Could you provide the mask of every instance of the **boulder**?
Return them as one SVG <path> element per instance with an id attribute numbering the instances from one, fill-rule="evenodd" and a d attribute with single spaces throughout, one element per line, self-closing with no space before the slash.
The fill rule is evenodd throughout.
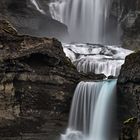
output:
<path id="1" fill-rule="evenodd" d="M 126 135 L 125 136 L 125 139 L 123 136 L 122 140 L 133 139 L 131 140 L 136 140 L 138 135 L 138 128 L 140 127 L 139 123 L 140 125 L 140 51 L 138 51 L 126 57 L 125 63 L 122 67 L 118 80 L 118 95 L 117 93 L 118 101 L 118 113 L 119 122 L 121 122 L 122 132 L 122 136 Z"/>

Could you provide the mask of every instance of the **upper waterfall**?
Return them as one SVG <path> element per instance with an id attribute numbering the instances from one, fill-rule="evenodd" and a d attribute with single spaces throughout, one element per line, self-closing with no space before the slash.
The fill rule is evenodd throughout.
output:
<path id="1" fill-rule="evenodd" d="M 35 0 L 30 0 L 31 2 L 36 8 L 40 13 L 45 14 L 46 14 L 44 10 L 40 8 L 40 7 L 37 1 Z"/>
<path id="2" fill-rule="evenodd" d="M 109 34 L 111 34 L 107 29 L 107 25 L 109 20 L 110 10 L 112 2 L 112 0 L 56 0 L 55 1 L 51 2 L 49 6 L 50 6 L 50 12 L 53 18 L 67 25 L 70 36 L 70 40 L 71 42 L 90 43 L 100 43 L 105 44 Z M 115 37 L 114 37 L 117 41 L 117 32 L 115 31 Z M 116 29 L 112 27 L 114 31 L 115 30 L 118 30 L 120 29 Z M 112 35 L 110 39 L 114 40 Z"/>

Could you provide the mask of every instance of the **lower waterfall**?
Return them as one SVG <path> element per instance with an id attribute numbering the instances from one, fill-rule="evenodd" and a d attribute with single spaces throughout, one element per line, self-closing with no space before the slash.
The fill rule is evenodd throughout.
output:
<path id="1" fill-rule="evenodd" d="M 72 103 L 70 115 L 68 128 L 65 134 L 61 136 L 61 140 L 112 140 L 114 139 L 111 132 L 112 129 L 111 126 L 114 116 L 115 104 L 114 106 L 115 100 L 116 86 L 117 80 L 104 80 L 106 81 L 88 82 L 80 82 L 77 86 L 76 90 L 75 91 Z"/>

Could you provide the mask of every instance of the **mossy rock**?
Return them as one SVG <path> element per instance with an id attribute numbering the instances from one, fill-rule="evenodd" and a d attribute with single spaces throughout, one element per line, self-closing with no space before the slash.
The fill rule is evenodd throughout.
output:
<path id="1" fill-rule="evenodd" d="M 0 30 L 10 34 L 13 35 L 17 35 L 17 31 L 12 25 L 9 21 L 5 20 L 0 20 Z"/>

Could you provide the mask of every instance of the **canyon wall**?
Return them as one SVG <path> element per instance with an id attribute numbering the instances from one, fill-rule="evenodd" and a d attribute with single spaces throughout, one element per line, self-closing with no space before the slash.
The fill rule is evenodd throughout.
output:
<path id="1" fill-rule="evenodd" d="M 65 55 L 62 47 L 60 42 L 55 39 L 41 38 L 26 36 L 18 35 L 17 32 L 8 21 L 0 20 L 0 132 L 1 140 L 6 136 L 8 137 L 24 135 L 28 132 L 34 133 L 35 137 L 39 133 L 44 133 L 48 139 L 54 137 L 59 136 L 64 130 L 67 123 L 71 100 L 75 87 L 79 80 L 80 76 L 76 69 Z"/>
<path id="2" fill-rule="evenodd" d="M 118 113 L 119 111 L 119 115 L 118 117 L 123 125 L 122 127 L 122 131 L 121 140 L 131 139 L 133 140 L 137 140 L 138 134 L 138 128 L 140 127 L 139 123 L 140 125 L 140 51 L 138 51 L 126 57 L 126 59 L 125 63 L 122 67 L 121 72 L 118 79 L 118 94 L 117 92 L 118 98 L 118 104 L 119 108 Z"/>
<path id="3" fill-rule="evenodd" d="M 78 82 L 82 80 L 89 79 L 103 79 L 105 75 L 98 75 L 90 74 L 86 75 L 82 73 L 78 73 L 75 67 L 71 62 L 70 59 L 65 56 L 61 43 L 57 39 L 41 38 L 33 37 L 26 35 L 18 35 L 16 30 L 8 21 L 4 20 L 0 20 L 0 139 L 3 140 L 5 136 L 10 138 L 15 137 L 22 137 L 22 140 L 27 138 L 31 139 L 35 138 L 37 140 L 45 140 L 43 139 L 51 140 L 56 138 L 60 136 L 60 133 L 63 133 L 67 125 L 70 107 L 71 102 L 75 88 Z"/>
<path id="4" fill-rule="evenodd" d="M 35 6 L 32 4 L 30 0 L 25 0 L 21 1 L 17 0 L 1 0 L 0 3 L 0 17 L 4 17 L 11 22 L 18 31 L 18 33 L 22 34 L 26 34 L 39 37 L 46 37 L 44 36 L 51 37 L 55 37 L 61 40 L 63 40 L 67 39 L 68 34 L 67 27 L 63 24 L 51 18 L 51 16 L 49 12 L 48 1 L 44 0 L 37 1 L 40 7 L 40 8 L 44 10 L 44 14 L 37 10 Z"/>

